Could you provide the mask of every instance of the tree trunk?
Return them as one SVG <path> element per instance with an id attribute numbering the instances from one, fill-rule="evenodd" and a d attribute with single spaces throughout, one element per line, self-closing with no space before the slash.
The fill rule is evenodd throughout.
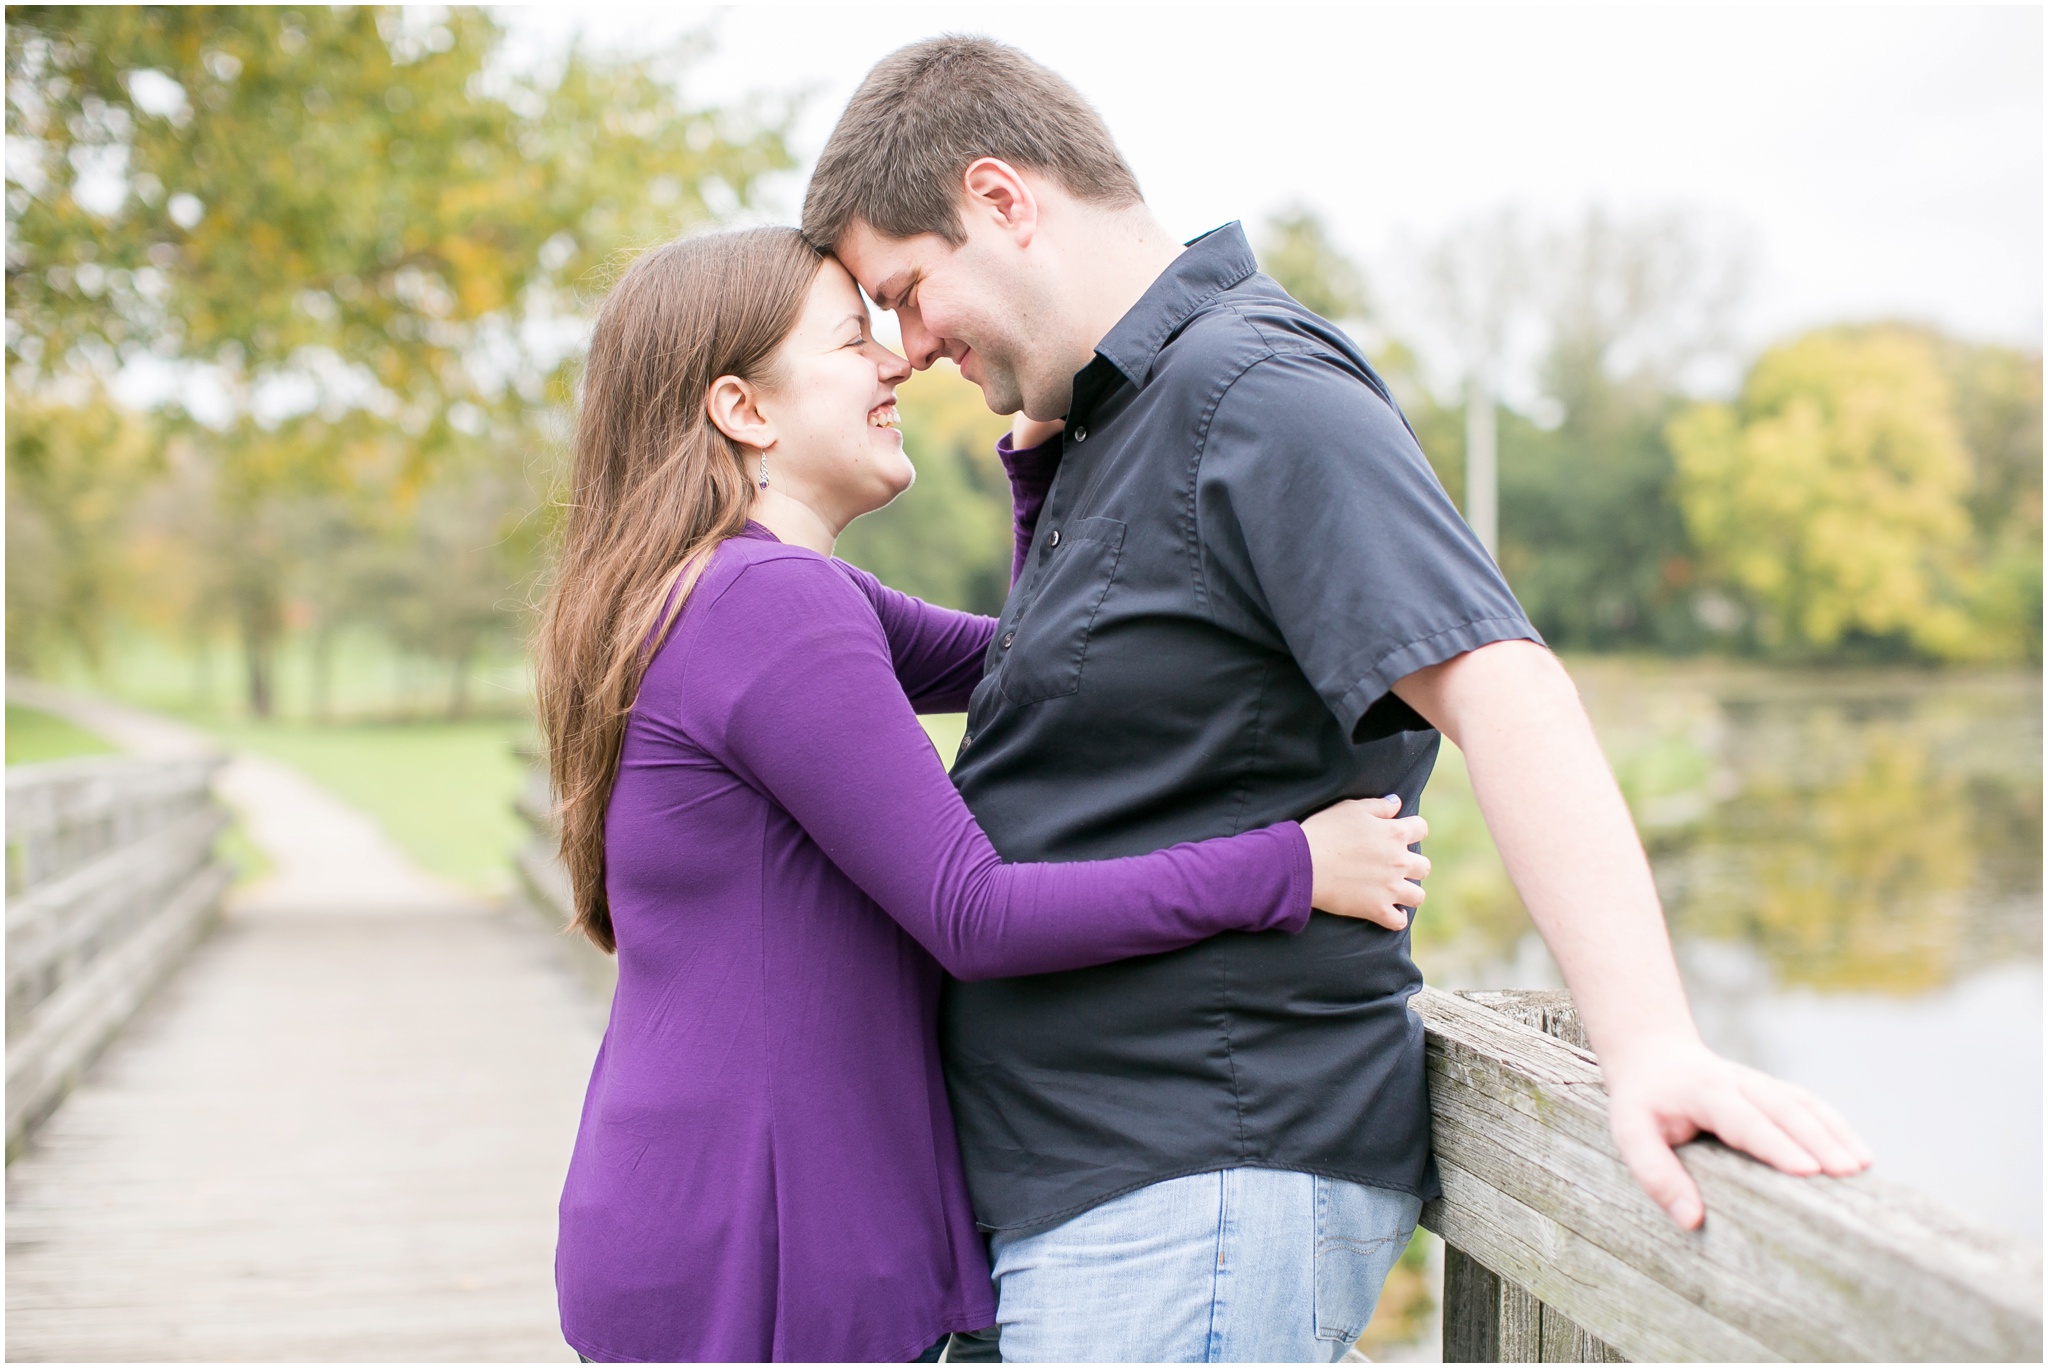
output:
<path id="1" fill-rule="evenodd" d="M 239 615 L 247 686 L 247 702 L 252 716 L 265 719 L 273 717 L 275 709 L 275 661 L 276 645 L 282 633 L 282 605 L 275 586 L 253 578 L 243 583 Z"/>
<path id="2" fill-rule="evenodd" d="M 457 721 L 465 719 L 468 712 L 471 665 L 474 653 L 466 651 L 455 657 L 452 663 L 451 687 L 448 710 L 448 720 Z"/>
<path id="3" fill-rule="evenodd" d="M 1496 401 L 1491 380 L 1491 367 L 1483 365 L 1475 368 L 1468 382 L 1466 404 L 1466 519 L 1490 555 L 1498 561 L 1497 449 Z"/>
<path id="4" fill-rule="evenodd" d="M 247 689 L 247 701 L 251 714 L 257 718 L 268 719 L 274 714 L 274 671 L 271 647 L 268 642 L 261 642 L 245 637 L 244 649 Z"/>
<path id="5" fill-rule="evenodd" d="M 332 662 L 334 629 L 329 619 L 323 615 L 315 632 L 312 656 L 311 704 L 314 718 L 323 723 L 331 720 Z"/>
<path id="6" fill-rule="evenodd" d="M 193 688 L 195 704 L 203 711 L 210 713 L 214 705 L 214 652 L 215 642 L 209 633 L 204 630 L 197 630 L 194 634 L 194 661 Z"/>

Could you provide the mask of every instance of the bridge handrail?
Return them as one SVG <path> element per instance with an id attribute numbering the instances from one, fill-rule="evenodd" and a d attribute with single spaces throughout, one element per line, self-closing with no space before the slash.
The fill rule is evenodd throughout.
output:
<path id="1" fill-rule="evenodd" d="M 213 924 L 230 872 L 214 855 L 214 841 L 228 820 L 210 787 L 221 758 L 94 757 L 7 769 L 6 1076 L 7 1153 L 10 1159 L 156 986 Z"/>
<path id="2" fill-rule="evenodd" d="M 7 768 L 7 891 L 10 898 L 89 862 L 103 852 L 170 823 L 207 804 L 211 777 L 222 761 L 219 757 L 148 759 L 126 756 L 95 756 Z"/>
<path id="3" fill-rule="evenodd" d="M 1446 1243 L 1445 1361 L 1789 1360 L 2040 1361 L 2042 1350 L 2042 1262 L 2039 1247 L 1979 1225 L 1926 1198 L 1869 1174 L 1843 1179 L 1790 1177 L 1707 1139 L 1679 1149 L 1705 1198 L 1709 1216 L 1700 1232 L 1682 1232 L 1635 1185 L 1608 1136 L 1606 1095 L 1566 994 L 1452 994 L 1426 988 L 1413 1002 L 1427 1035 L 1434 1145 L 1445 1194 L 1422 1218 Z"/>
<path id="4" fill-rule="evenodd" d="M 568 873 L 559 858 L 551 792 L 539 755 L 529 748 L 515 746 L 515 753 L 529 763 L 527 782 L 513 804 L 514 813 L 526 824 L 530 834 L 514 854 L 514 870 L 517 882 L 517 897 L 551 928 L 561 933 L 558 942 L 564 964 L 604 1001 L 608 1002 L 617 978 L 616 959 L 595 948 L 582 934 L 565 930 L 573 920 L 573 897 Z"/>
<path id="5" fill-rule="evenodd" d="M 2042 1254 L 2031 1244 L 1988 1230 L 1918 1194 L 1867 1174 L 1848 1179 L 1792 1178 L 1706 1139 L 1679 1150 L 1701 1187 L 1710 1213 L 1701 1232 L 1681 1232 L 1634 1183 L 1609 1138 L 1600 1072 L 1566 993 L 1424 991 L 1411 1003 L 1425 1027 L 1435 1151 L 1445 1195 L 1425 1208 L 1421 1222 L 1446 1241 L 1443 1352 L 1446 1361 L 2040 1360 L 2042 1352 Z M 517 860 L 527 901 L 557 928 L 569 921 L 568 884 L 554 853 L 547 786 L 538 772 L 515 807 L 534 833 Z M 581 957 L 602 987 L 611 962 L 593 951 Z"/>

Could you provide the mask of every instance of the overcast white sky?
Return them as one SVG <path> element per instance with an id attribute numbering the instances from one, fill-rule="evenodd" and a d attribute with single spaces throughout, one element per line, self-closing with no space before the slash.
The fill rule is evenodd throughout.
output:
<path id="1" fill-rule="evenodd" d="M 1265 5 L 697 5 L 504 9 L 524 43 L 547 49 L 581 28 L 596 45 L 641 47 L 711 24 L 717 48 L 690 79 L 700 99 L 811 88 L 796 144 L 807 164 L 870 63 L 902 43 L 942 31 L 979 31 L 1015 44 L 1071 79 L 1102 111 L 1166 226 L 1186 237 L 1237 217 L 1251 225 L 1292 200 L 1314 205 L 1369 269 L 1382 296 L 1399 296 L 1410 250 L 1453 222 L 1506 204 L 1559 220 L 1597 204 L 1619 212 L 1678 208 L 1748 236 L 1760 263 L 1741 327 L 1752 345 L 1814 323 L 1892 315 L 1930 320 L 1965 335 L 2040 347 L 2043 323 L 2043 27 L 2040 7 L 1360 7 Z M 802 179 L 776 186 L 778 216 L 795 220 Z"/>

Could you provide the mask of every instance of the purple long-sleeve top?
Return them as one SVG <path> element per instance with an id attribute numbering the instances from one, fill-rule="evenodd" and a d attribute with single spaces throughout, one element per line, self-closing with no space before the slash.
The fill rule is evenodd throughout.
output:
<path id="1" fill-rule="evenodd" d="M 1011 581 L 1013 586 L 1021 576 L 1027 560 L 1038 520 L 1062 455 L 1062 439 L 1058 437 L 1034 447 L 1014 448 L 1010 435 L 1006 434 L 997 441 L 996 452 L 1009 478 L 1013 501 L 1013 561 Z"/>
<path id="2" fill-rule="evenodd" d="M 909 1360 L 946 1332 L 983 1327 L 995 1319 L 983 1244 L 971 1217 L 936 1049 L 935 1020 L 943 971 L 969 978 L 1048 972 L 1174 949 L 1224 930 L 1299 930 L 1308 918 L 1312 875 L 1305 838 L 1295 823 L 1122 860 L 1005 866 L 962 803 L 912 710 L 959 710 L 979 677 L 993 622 L 897 595 L 854 567 L 781 542 L 753 524 L 719 549 L 650 666 L 628 724 L 606 826 L 607 890 L 618 943 L 618 983 L 562 1198 L 557 1278 L 565 1337 L 596 1360 Z"/>

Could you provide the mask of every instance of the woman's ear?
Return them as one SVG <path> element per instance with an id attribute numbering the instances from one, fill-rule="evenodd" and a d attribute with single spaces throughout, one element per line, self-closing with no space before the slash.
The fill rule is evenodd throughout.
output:
<path id="1" fill-rule="evenodd" d="M 727 374 L 713 381 L 706 395 L 706 412 L 711 422 L 728 438 L 746 447 L 764 451 L 772 447 L 778 439 L 774 423 L 760 410 L 758 389 L 752 383 Z"/>

